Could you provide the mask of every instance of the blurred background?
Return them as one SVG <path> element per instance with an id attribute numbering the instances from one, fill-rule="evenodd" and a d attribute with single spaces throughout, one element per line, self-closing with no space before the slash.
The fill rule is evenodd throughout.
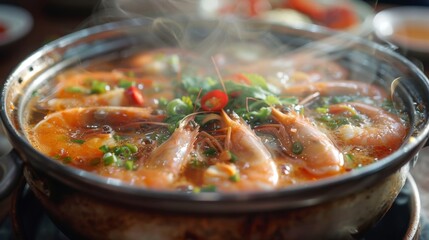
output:
<path id="1" fill-rule="evenodd" d="M 0 79 L 4 80 L 14 67 L 23 59 L 31 53 L 42 46 L 46 43 L 54 39 L 95 23 L 93 18 L 102 10 L 108 13 L 112 11 L 116 2 L 123 5 L 132 4 L 132 8 L 145 1 L 107 0 L 109 1 L 89 0 L 75 0 L 71 1 L 65 0 L 0 0 L 0 75 Z M 15 38 L 12 43 L 2 44 L 2 38 L 7 37 L 7 30 L 2 29 L 2 20 L 12 11 L 1 11 L 3 6 L 12 6 L 17 7 L 29 13 L 31 19 L 23 24 L 27 24 L 27 29 L 23 29 L 23 33 Z M 357 2 L 361 1 L 366 3 L 376 12 L 393 5 L 429 5 L 429 0 L 409 0 L 405 1 L 397 0 L 381 0 L 377 1 L 369 0 L 354 0 Z M 103 20 L 96 19 L 97 22 L 107 21 L 110 16 L 106 13 Z M 278 4 L 284 2 L 288 0 L 272 0 L 272 4 Z M 174 1 L 186 3 L 192 2 L 192 0 L 185 0 L 183 1 Z M 12 20 L 14 26 L 19 19 Z M 257 2 L 257 0 L 250 0 L 247 2 Z M 16 18 L 23 18 L 16 14 Z M 159 2 L 172 2 L 170 1 L 156 1 Z M 248 0 L 236 0 L 236 2 L 243 1 Z M 225 0 L 219 2 L 225 2 Z M 25 28 L 25 26 L 20 27 Z"/>
<path id="2" fill-rule="evenodd" d="M 0 0 L 0 81 L 5 81 L 7 77 L 20 62 L 47 43 L 58 38 L 89 26 L 126 17 L 132 17 L 142 12 L 146 12 L 141 15 L 164 13 L 158 8 L 164 4 L 175 2 L 176 10 L 186 14 L 199 14 L 224 16 L 235 14 L 241 17 L 257 17 L 262 16 L 265 20 L 286 23 L 284 24 L 307 23 L 322 25 L 341 31 L 345 31 L 375 40 L 373 18 L 382 11 L 392 8 L 403 6 L 417 6 L 422 9 L 429 6 L 429 0 L 340 0 L 327 2 L 350 3 L 348 10 L 343 8 L 336 8 L 330 11 L 332 19 L 318 19 L 318 8 L 305 8 L 292 4 L 293 0 L 270 0 L 271 5 L 263 4 L 268 1 L 253 0 L 200 0 L 204 4 L 197 10 L 188 7 L 194 0 L 168 1 L 107 0 Z M 418 184 L 421 195 L 423 208 L 429 213 L 429 181 L 426 177 L 429 173 L 429 150 L 423 150 L 418 165 L 413 172 L 415 178 Z M 398 51 L 408 57 L 429 74 L 429 47 L 428 52 L 418 53 L 412 52 L 404 47 Z M 235 3 L 242 2 L 238 8 L 223 8 L 213 2 L 231 3 L 231 1 Z M 285 6 L 294 7 L 302 11 L 286 12 L 280 11 L 265 13 L 274 8 L 281 9 Z M 429 24 L 426 24 L 426 38 L 429 46 Z M 297 0 L 301 2 L 318 2 L 317 0 Z M 151 3 L 149 7 L 142 2 Z"/>

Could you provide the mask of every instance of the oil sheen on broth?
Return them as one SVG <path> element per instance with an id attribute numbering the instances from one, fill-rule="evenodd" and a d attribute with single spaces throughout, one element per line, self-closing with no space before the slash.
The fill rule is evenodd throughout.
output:
<path id="1" fill-rule="evenodd" d="M 34 148 L 62 163 L 107 177 L 119 179 L 130 184 L 148 188 L 199 193 L 207 191 L 266 191 L 340 175 L 380 160 L 400 147 L 408 131 L 407 123 L 399 110 L 394 109 L 388 93 L 378 86 L 359 81 L 348 80 L 348 71 L 333 61 L 316 61 L 311 65 L 307 64 L 300 68 L 284 69 L 282 80 L 275 77 L 270 68 L 247 68 L 233 63 L 226 66 L 215 57 L 216 69 L 212 64 L 205 64 L 197 55 L 173 49 L 163 49 L 139 53 L 123 59 L 94 64 L 84 68 L 78 67 L 60 72 L 49 85 L 41 88 L 32 98 L 28 108 L 30 113 L 27 129 L 27 135 Z M 270 66 L 269 59 L 258 66 Z"/>

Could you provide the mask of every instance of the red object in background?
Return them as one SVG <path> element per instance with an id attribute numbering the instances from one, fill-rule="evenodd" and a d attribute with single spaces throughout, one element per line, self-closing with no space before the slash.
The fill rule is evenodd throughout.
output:
<path id="1" fill-rule="evenodd" d="M 337 29 L 344 29 L 348 27 L 352 26 L 358 23 L 358 18 L 356 14 L 350 7 L 338 5 L 339 6 L 333 6 L 328 8 L 326 11 L 324 19 L 322 22 L 324 25 L 330 28 Z"/>
<path id="2" fill-rule="evenodd" d="M 287 0 L 284 5 L 284 7 L 294 9 L 308 16 L 312 19 L 316 21 L 321 21 L 324 19 L 325 15 L 325 7 L 322 5 L 312 0 Z"/>
<path id="3" fill-rule="evenodd" d="M 350 6 L 346 5 L 339 5 L 325 6 L 313 0 L 287 0 L 284 5 L 284 7 L 293 9 L 298 11 L 308 16 L 317 23 L 324 26 L 335 29 L 344 29 L 354 25 L 358 23 L 359 19 L 356 13 Z"/>
<path id="4" fill-rule="evenodd" d="M 7 29 L 7 28 L 4 24 L 0 23 L 0 36 L 4 35 L 6 33 Z"/>
<path id="5" fill-rule="evenodd" d="M 249 9 L 250 15 L 251 16 L 256 16 L 258 13 L 259 12 L 258 7 L 258 2 L 260 1 L 256 0 L 249 0 L 249 3 L 250 7 L 249 5 L 250 11 Z"/>

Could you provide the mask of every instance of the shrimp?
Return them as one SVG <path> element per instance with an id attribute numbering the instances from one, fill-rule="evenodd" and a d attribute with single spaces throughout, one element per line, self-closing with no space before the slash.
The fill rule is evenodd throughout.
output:
<path id="1" fill-rule="evenodd" d="M 52 110 L 62 110 L 67 108 L 97 106 L 131 106 L 142 105 L 150 107 L 156 107 L 157 103 L 149 101 L 143 101 L 143 97 L 149 100 L 163 98 L 169 99 L 173 98 L 173 94 L 150 92 L 143 92 L 144 89 L 153 87 L 154 81 L 160 86 L 164 88 L 169 89 L 166 78 L 159 76 L 129 76 L 119 70 L 114 70 L 109 72 L 102 72 L 98 71 L 88 72 L 78 72 L 80 71 L 69 72 L 59 75 L 56 79 L 58 83 L 56 89 L 48 89 L 53 93 L 41 99 L 39 104 L 45 108 Z M 130 85 L 135 85 L 131 90 Z"/>
<path id="2" fill-rule="evenodd" d="M 152 151 L 147 159 L 142 159 L 143 166 L 135 172 L 139 177 L 145 186 L 160 189 L 165 189 L 173 187 L 173 185 L 180 176 L 194 146 L 194 142 L 196 141 L 199 130 L 199 126 L 191 119 L 193 117 L 189 117 L 186 119 L 182 120 L 178 127 L 166 141 Z"/>
<path id="3" fill-rule="evenodd" d="M 143 71 L 150 74 L 157 74 L 161 73 L 166 74 L 180 74 L 182 70 L 186 68 L 188 64 L 192 64 L 193 68 L 198 65 L 205 66 L 202 62 L 203 60 L 198 58 L 194 52 L 188 51 L 181 49 L 165 48 L 150 51 L 146 51 L 138 54 L 132 57 L 129 62 L 129 67 Z"/>
<path id="4" fill-rule="evenodd" d="M 333 80 L 338 80 L 347 78 L 349 74 L 348 70 L 336 62 L 326 58 L 320 57 L 315 58 L 313 54 L 299 54 L 291 56 L 282 56 L 275 58 L 265 58 L 264 56 L 260 56 L 255 60 L 247 60 L 243 59 L 239 56 L 234 57 L 233 53 L 238 51 L 231 51 L 226 54 L 221 54 L 216 56 L 215 59 L 218 65 L 222 68 L 231 73 L 253 73 L 262 75 L 267 78 L 276 79 L 283 83 L 288 84 L 292 82 L 297 82 L 301 80 L 307 83 L 314 81 Z M 246 64 L 242 63 L 246 60 Z"/>
<path id="5" fill-rule="evenodd" d="M 365 104 L 356 102 L 351 102 L 345 103 L 331 105 L 329 109 L 329 113 L 337 114 L 342 113 L 351 116 L 359 113 L 368 117 L 361 126 L 355 126 L 350 124 L 342 125 L 335 131 L 335 135 L 343 142 L 346 144 L 362 146 L 367 146 L 384 147 L 392 151 L 398 149 L 402 144 L 407 132 L 407 128 L 398 116 L 390 113 L 382 109 Z"/>
<path id="6" fill-rule="evenodd" d="M 47 101 L 47 108 L 51 110 L 61 110 L 69 108 L 91 106 L 126 106 L 125 99 L 124 97 L 125 93 L 124 89 L 116 89 L 103 94 L 97 95 L 90 95 L 85 97 L 65 98 L 54 98 Z"/>
<path id="7" fill-rule="evenodd" d="M 280 124 L 283 130 L 280 132 L 282 143 L 288 150 L 289 155 L 294 158 L 301 159 L 304 163 L 305 169 L 312 174 L 318 176 L 328 176 L 337 174 L 343 171 L 344 161 L 343 155 L 337 148 L 332 141 L 327 135 L 312 124 L 304 117 L 294 112 L 291 112 L 286 114 L 275 108 L 272 108 L 272 115 Z"/>
<path id="8" fill-rule="evenodd" d="M 131 136 L 137 135 L 138 129 L 140 124 L 148 121 L 160 121 L 162 116 L 151 115 L 152 108 L 118 107 L 91 107 L 89 108 L 73 108 L 53 113 L 48 115 L 31 129 L 28 136 L 34 147 L 43 153 L 49 156 L 65 162 L 73 166 L 84 169 L 94 169 L 92 161 L 102 158 L 103 154 L 99 149 L 102 145 L 111 146 L 116 145 L 114 135 L 120 132 L 127 133 Z M 136 137 L 129 140 L 137 142 L 140 138 Z"/>
<path id="9" fill-rule="evenodd" d="M 381 88 L 373 84 L 366 83 L 357 81 L 347 80 L 335 80 L 337 81 L 315 82 L 311 83 L 299 84 L 288 86 L 283 89 L 283 93 L 298 96 L 307 96 L 313 93 L 318 92 L 321 96 L 341 95 L 358 94 L 364 96 L 368 96 L 381 99 L 386 99 L 388 96 L 386 92 Z"/>
<path id="10" fill-rule="evenodd" d="M 221 113 L 226 129 L 225 149 L 235 155 L 235 160 L 227 162 L 218 162 L 208 167 L 204 173 L 204 185 L 213 185 L 222 191 L 227 191 L 240 190 L 245 191 L 268 190 L 276 188 L 279 178 L 277 167 L 270 153 L 253 130 L 245 124 L 243 120 L 237 119 L 231 119 L 223 110 Z"/>

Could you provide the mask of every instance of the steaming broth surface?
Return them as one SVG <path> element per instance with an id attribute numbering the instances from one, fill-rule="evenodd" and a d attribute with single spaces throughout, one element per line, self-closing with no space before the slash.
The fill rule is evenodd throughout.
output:
<path id="1" fill-rule="evenodd" d="M 207 191 L 263 191 L 276 189 L 343 174 L 382 159 L 400 147 L 407 132 L 406 118 L 394 109 L 387 93 L 377 86 L 347 79 L 347 71 L 333 61 L 305 64 L 298 68 L 282 69 L 281 74 L 273 67 L 278 60 L 266 59 L 254 64 L 222 64 L 229 56 L 221 55 L 214 58 L 215 64 L 191 54 L 172 49 L 141 53 L 125 59 L 71 69 L 58 74 L 50 85 L 41 88 L 29 103 L 30 116 L 27 129 L 28 138 L 35 148 L 62 163 L 107 177 L 119 179 L 131 184 L 149 188 L 196 192 Z"/>

